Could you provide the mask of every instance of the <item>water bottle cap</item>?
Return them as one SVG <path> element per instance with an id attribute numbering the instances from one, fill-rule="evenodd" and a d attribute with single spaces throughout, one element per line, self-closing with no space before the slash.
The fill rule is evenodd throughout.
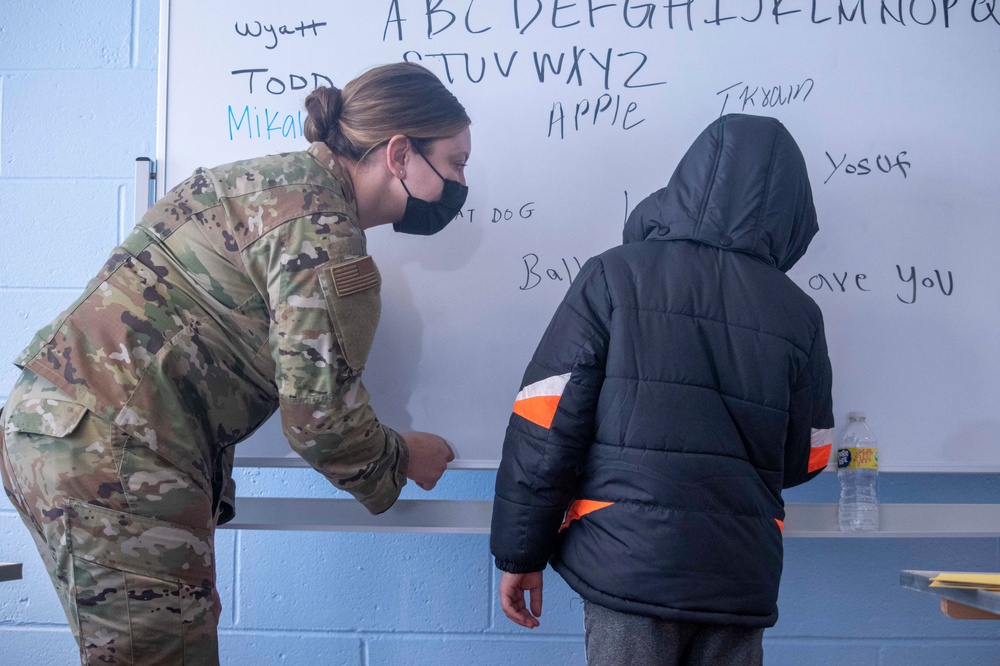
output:
<path id="1" fill-rule="evenodd" d="M 848 413 L 848 421 L 866 421 L 866 416 L 865 412 L 859 411 L 852 411 Z"/>

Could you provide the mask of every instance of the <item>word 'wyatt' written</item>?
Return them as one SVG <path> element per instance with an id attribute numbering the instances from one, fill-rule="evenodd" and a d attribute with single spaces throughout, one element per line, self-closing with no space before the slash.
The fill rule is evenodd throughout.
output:
<path id="1" fill-rule="evenodd" d="M 318 29 L 327 25 L 327 23 L 311 20 L 308 24 L 304 21 L 300 21 L 298 26 L 264 24 L 259 21 L 244 22 L 242 29 L 239 21 L 234 26 L 236 32 L 240 37 L 249 38 L 263 38 L 264 49 L 272 50 L 277 48 L 280 36 L 293 36 L 297 34 L 303 38 L 311 34 L 314 38 L 318 36 Z"/>

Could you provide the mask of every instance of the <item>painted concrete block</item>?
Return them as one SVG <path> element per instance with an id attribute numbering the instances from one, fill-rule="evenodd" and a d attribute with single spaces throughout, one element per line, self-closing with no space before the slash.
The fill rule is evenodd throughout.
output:
<path id="1" fill-rule="evenodd" d="M 0 41 L 0 66 L 6 69 L 69 69 L 124 68 L 130 65 L 132 22 L 132 0 L 101 0 L 99 12 L 93 3 L 87 0 L 61 1 L 56 9 L 51 4 L 28 0 L 5 0 L 3 11 L 3 37 Z"/>
<path id="2" fill-rule="evenodd" d="M 972 665 L 989 666 L 1000 666 L 1000 637 L 995 640 L 979 641 L 946 641 L 921 643 L 912 645 L 884 646 L 878 666 L 966 666 Z M 999 632 L 994 629 L 994 637 Z"/>
<path id="3" fill-rule="evenodd" d="M 3 259 L 0 263 L 0 286 L 73 288 L 82 289 L 101 268 L 117 243 L 120 191 L 123 185 L 112 181 L 78 180 L 57 181 L 0 179 L 0 199 L 3 203 Z"/>
<path id="4" fill-rule="evenodd" d="M 5 627 L 0 642 L 0 663 L 14 665 L 29 664 L 33 666 L 63 666 L 67 664 L 79 663 L 79 655 L 77 645 L 67 624 L 64 628 L 15 628 Z"/>
<path id="5" fill-rule="evenodd" d="M 235 594 L 236 564 L 236 554 L 238 538 L 238 532 L 226 530 L 217 530 L 215 534 L 216 585 L 222 604 L 222 611 L 219 624 L 220 629 L 233 627 L 237 613 L 236 606 L 238 599 Z"/>
<path id="6" fill-rule="evenodd" d="M 11 511 L 0 514 L 0 560 L 8 562 L 22 562 L 22 579 L 3 582 L 0 586 L 0 621 L 6 624 L 15 625 L 29 624 L 59 626 L 68 625 L 66 617 L 32 537 L 18 515 L 14 511 L 3 494 L 0 498 L 0 506 Z M 6 634 L 0 645 L 7 643 Z"/>
<path id="7" fill-rule="evenodd" d="M 8 290 L 0 287 L 0 330 L 0 397 L 7 397 L 20 371 L 11 363 L 21 350 L 30 343 L 36 331 L 46 325 L 72 303 L 79 293 L 80 289 L 50 291 L 36 290 Z"/>
<path id="8" fill-rule="evenodd" d="M 1000 475 L 994 474 L 905 473 L 880 473 L 878 481 L 879 501 L 883 503 L 993 503 L 1000 494 Z M 835 473 L 824 472 L 810 482 L 782 492 L 786 503 L 798 502 L 811 503 L 835 503 L 839 502 L 840 486 L 839 479 Z"/>
<path id="9" fill-rule="evenodd" d="M 939 614 L 937 600 L 931 595 L 900 588 L 899 572 L 904 569 L 972 571 L 997 570 L 997 539 L 967 539 L 955 540 L 924 538 L 902 539 L 831 538 L 827 539 L 790 539 L 785 541 L 785 566 L 778 603 L 780 616 L 778 623 L 770 632 L 771 636 L 927 638 L 932 637 L 994 637 L 997 629 L 984 623 L 958 623 Z"/>
<path id="10" fill-rule="evenodd" d="M 134 0 L 136 13 L 135 18 L 136 32 L 133 43 L 133 61 L 136 68 L 155 71 L 158 66 L 159 32 L 159 0 Z"/>
<path id="11" fill-rule="evenodd" d="M 486 629 L 491 592 L 487 549 L 485 536 L 402 534 L 270 532 L 243 532 L 238 558 L 239 574 L 237 589 L 240 601 L 239 618 L 235 626 L 244 629 L 301 630 L 426 631 L 481 631 Z"/>
<path id="12" fill-rule="evenodd" d="M 379 637 L 369 641 L 368 648 L 369 657 L 368 666 L 396 666 L 402 664 L 409 666 L 472 665 L 479 666 L 508 666 L 513 663 L 522 666 L 585 666 L 583 639 L 540 639 L 532 640 L 525 637 L 498 639 L 485 639 L 464 637 L 425 638 L 427 639 Z"/>
<path id="13" fill-rule="evenodd" d="M 852 666 L 879 666 L 879 646 L 873 643 L 853 642 L 849 640 L 833 641 L 810 639 L 770 639 L 766 630 L 764 641 L 764 666 L 843 666 L 848 664 Z M 915 662 L 909 666 L 916 666 L 922 662 Z"/>
<path id="14" fill-rule="evenodd" d="M 246 666 L 288 664 L 294 666 L 300 665 L 363 666 L 362 657 L 363 650 L 362 639 L 355 637 L 340 637 L 294 633 L 266 634 L 246 632 L 220 631 L 220 661 L 224 664 L 242 664 Z"/>
<path id="15" fill-rule="evenodd" d="M 522 627 L 509 620 L 503 612 L 497 591 L 502 572 L 495 569 L 493 591 L 493 625 L 489 632 L 521 634 L 534 637 L 549 634 L 582 636 L 584 629 L 584 603 L 580 596 L 568 586 L 558 573 L 547 567 L 543 574 L 543 605 L 540 626 L 530 630 Z M 526 594 L 526 603 L 531 598 Z"/>
<path id="16" fill-rule="evenodd" d="M 135 157 L 155 157 L 156 115 L 156 73 L 151 71 L 125 70 L 79 70 L 63 71 L 21 72 L 4 76 L 2 119 L 0 123 L 0 175 L 7 177 L 133 178 Z"/>

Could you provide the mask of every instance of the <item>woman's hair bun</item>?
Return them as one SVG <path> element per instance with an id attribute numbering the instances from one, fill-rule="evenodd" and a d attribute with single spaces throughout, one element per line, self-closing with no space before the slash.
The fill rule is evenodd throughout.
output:
<path id="1" fill-rule="evenodd" d="M 455 97 L 430 70 L 414 63 L 398 62 L 372 68 L 345 84 L 342 91 L 335 87 L 320 87 L 309 94 L 305 102 L 308 117 L 303 128 L 305 137 L 312 142 L 324 142 L 335 155 L 358 161 L 363 160 L 377 148 L 387 143 L 396 135 L 408 136 L 411 141 L 428 143 L 435 139 L 455 136 L 466 128 L 471 122 L 465 110 Z"/>
<path id="2" fill-rule="evenodd" d="M 304 129 L 305 138 L 310 142 L 321 141 L 331 144 L 335 142 L 335 135 L 338 130 L 338 123 L 342 108 L 342 96 L 340 88 L 323 86 L 317 88 L 308 95 L 305 101 L 305 107 L 308 113 L 308 117 L 305 122 Z"/>

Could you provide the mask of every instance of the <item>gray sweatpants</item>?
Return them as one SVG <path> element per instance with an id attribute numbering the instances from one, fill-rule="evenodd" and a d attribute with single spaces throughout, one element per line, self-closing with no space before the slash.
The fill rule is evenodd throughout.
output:
<path id="1" fill-rule="evenodd" d="M 584 607 L 586 638 L 586 654 L 588 666 L 763 666 L 762 638 L 764 630 L 736 626 L 678 622 L 620 612 L 586 601 Z"/>

